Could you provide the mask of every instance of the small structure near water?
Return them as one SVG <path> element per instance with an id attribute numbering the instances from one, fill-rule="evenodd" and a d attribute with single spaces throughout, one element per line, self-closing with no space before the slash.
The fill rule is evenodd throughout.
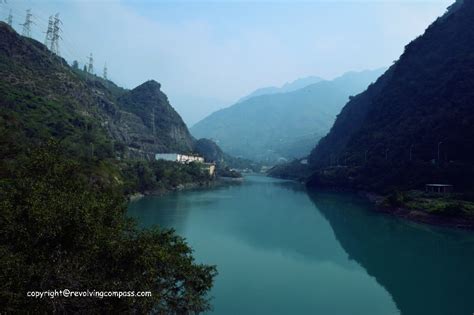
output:
<path id="1" fill-rule="evenodd" d="M 158 160 L 162 160 L 178 162 L 185 164 L 192 163 L 190 162 L 195 162 L 204 163 L 204 158 L 196 155 L 189 155 L 174 153 L 158 153 L 156 154 L 155 155 L 155 159 Z"/>
<path id="2" fill-rule="evenodd" d="M 204 158 L 197 155 L 188 155 L 176 153 L 158 153 L 156 154 L 155 155 L 155 160 L 163 160 L 175 162 L 183 164 L 188 164 L 192 162 L 196 162 L 202 165 L 202 169 L 206 170 L 209 174 L 210 176 L 214 176 L 216 168 L 216 164 L 214 163 L 205 163 Z"/>
<path id="3" fill-rule="evenodd" d="M 425 190 L 426 192 L 443 193 L 449 193 L 453 191 L 453 186 L 449 184 L 426 184 L 425 186 Z"/>

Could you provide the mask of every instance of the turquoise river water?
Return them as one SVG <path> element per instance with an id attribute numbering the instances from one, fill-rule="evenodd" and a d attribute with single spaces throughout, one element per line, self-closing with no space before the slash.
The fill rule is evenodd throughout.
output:
<path id="1" fill-rule="evenodd" d="M 370 203 L 355 195 L 350 194 L 306 191 L 301 184 L 260 176 L 246 176 L 243 183 L 210 189 L 181 192 L 159 197 L 148 196 L 130 204 L 128 212 L 144 228 L 154 225 L 175 229 L 178 234 L 185 237 L 194 250 L 194 255 L 199 262 L 217 265 L 218 273 L 212 293 L 213 314 L 272 314 L 383 315 L 399 314 L 410 315 L 474 315 L 474 232 L 440 228 L 417 224 L 374 212 Z"/>

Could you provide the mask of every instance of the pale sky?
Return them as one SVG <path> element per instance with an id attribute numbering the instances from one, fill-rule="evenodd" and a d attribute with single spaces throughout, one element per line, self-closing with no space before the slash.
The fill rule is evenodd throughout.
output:
<path id="1" fill-rule="evenodd" d="M 172 105 L 177 109 L 189 126 L 216 110 L 230 105 L 238 99 L 258 88 L 269 86 L 280 86 L 301 77 L 315 75 L 330 79 L 345 72 L 386 67 L 399 57 L 405 45 L 422 33 L 428 25 L 443 13 L 453 0 L 410 1 L 406 0 L 392 1 L 379 0 L 375 1 L 333 1 L 329 0 L 311 1 L 153 1 L 120 0 L 84 1 L 7 0 L 6 4 L 0 4 L 0 19 L 5 20 L 12 7 L 15 27 L 20 33 L 26 9 L 31 8 L 34 15 L 33 37 L 43 42 L 49 15 L 59 12 L 63 23 L 63 39 L 60 45 L 61 54 L 70 62 L 76 58 L 82 66 L 91 51 L 94 56 L 96 73 L 101 74 L 105 61 L 108 66 L 109 78 L 125 88 L 132 88 L 151 78 L 160 82 Z"/>

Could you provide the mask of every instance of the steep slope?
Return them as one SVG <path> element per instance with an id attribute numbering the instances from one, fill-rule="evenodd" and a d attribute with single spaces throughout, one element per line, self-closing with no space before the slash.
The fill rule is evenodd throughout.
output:
<path id="1" fill-rule="evenodd" d="M 276 87 L 267 87 L 258 89 L 246 96 L 238 100 L 238 102 L 242 102 L 250 98 L 262 95 L 291 92 L 305 87 L 319 82 L 325 80 L 321 78 L 316 76 L 310 76 L 304 78 L 296 79 L 295 81 L 289 82 L 285 84 L 280 88 Z"/>
<path id="2" fill-rule="evenodd" d="M 208 292 L 215 274 L 215 267 L 194 263 L 190 249 L 182 238 L 168 231 L 143 231 L 126 214 L 126 192 L 136 192 L 149 185 L 164 187 L 210 177 L 199 166 L 126 159 L 127 154 L 122 154 L 123 159 L 117 159 L 116 140 L 111 135 L 124 135 L 118 120 L 124 111 L 114 100 L 127 92 L 110 83 L 75 72 L 60 58 L 53 55 L 39 42 L 20 36 L 4 23 L 0 23 L 0 277 L 0 303 L 2 312 L 39 314 L 59 312 L 68 313 L 157 313 L 166 314 L 201 313 L 209 308 Z M 53 299 L 32 299 L 24 293 L 28 291 L 62 287 L 77 291 L 92 287 L 99 291 L 111 290 L 116 291 L 139 286 L 145 291 L 156 292 L 155 296 L 137 300 L 133 299 L 109 301 L 92 297 L 77 299 L 57 296 Z M 134 179 L 138 182 L 133 186 L 126 184 Z"/>
<path id="3" fill-rule="evenodd" d="M 118 87 L 109 81 L 105 81 L 81 71 L 71 69 L 64 60 L 51 54 L 45 46 L 34 40 L 20 36 L 5 23 L 0 23 L 0 103 L 2 107 L 2 127 L 13 129 L 23 133 L 26 141 L 38 141 L 52 136 L 67 142 L 67 147 L 79 154 L 112 155 L 114 152 L 123 157 L 150 157 L 156 152 L 172 151 L 187 152 L 192 151 L 194 141 L 182 120 L 170 105 L 165 94 L 161 91 L 158 83 L 150 81 L 130 91 Z"/>
<path id="4" fill-rule="evenodd" d="M 407 45 L 400 59 L 374 84 L 365 91 L 348 102 L 338 117 L 329 134 L 321 140 L 310 156 L 311 165 L 318 170 L 331 165 L 343 164 L 348 167 L 347 172 L 341 172 L 338 182 L 343 185 L 364 187 L 374 189 L 383 189 L 393 186 L 409 188 L 419 187 L 425 182 L 438 181 L 451 183 L 462 189 L 474 186 L 472 177 L 474 152 L 474 55 L 474 0 L 457 2 L 445 15 L 434 22 L 423 35 Z M 326 180 L 320 171 L 310 183 L 317 185 L 321 184 Z"/>
<path id="5" fill-rule="evenodd" d="M 147 129 L 146 134 L 142 133 L 132 139 L 138 141 L 138 146 L 146 151 L 159 152 L 166 152 L 175 151 L 182 152 L 191 151 L 193 146 L 193 140 L 185 124 L 179 115 L 169 103 L 167 97 L 160 89 L 161 85 L 155 81 L 150 80 L 137 87 L 118 98 L 118 104 L 122 109 L 139 117 L 143 125 Z"/>
<path id="6" fill-rule="evenodd" d="M 194 136 L 214 139 L 223 150 L 233 155 L 270 163 L 274 163 L 280 160 L 290 159 L 307 155 L 318 139 L 327 133 L 337 114 L 347 100 L 349 96 L 360 92 L 378 77 L 382 73 L 381 70 L 354 72 L 348 73 L 332 81 L 322 81 L 292 92 L 258 96 L 236 104 L 230 107 L 214 113 L 191 128 Z"/>

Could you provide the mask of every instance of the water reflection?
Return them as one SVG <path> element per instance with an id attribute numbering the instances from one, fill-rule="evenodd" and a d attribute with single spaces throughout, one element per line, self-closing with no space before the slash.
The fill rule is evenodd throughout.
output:
<path id="1" fill-rule="evenodd" d="M 425 226 L 407 222 L 391 217 L 367 211 L 363 206 L 364 202 L 353 196 L 329 193 L 311 193 L 310 197 L 318 209 L 330 223 L 338 240 L 349 256 L 360 264 L 385 287 L 392 296 L 403 315 L 434 314 L 472 314 L 474 310 L 474 236 L 471 232 L 450 230 Z"/>
<path id="2" fill-rule="evenodd" d="M 185 237 L 194 249 L 196 258 L 203 262 L 217 264 L 219 273 L 213 292 L 216 314 L 359 314 L 363 315 L 394 314 L 471 314 L 474 309 L 473 300 L 474 233 L 433 228 L 410 223 L 370 211 L 370 204 L 357 196 L 346 194 L 308 193 L 302 185 L 292 182 L 252 176 L 241 185 L 219 187 L 214 189 L 179 193 L 157 198 L 148 197 L 130 205 L 129 214 L 138 218 L 143 228 L 155 224 L 176 229 L 179 234 Z"/>

